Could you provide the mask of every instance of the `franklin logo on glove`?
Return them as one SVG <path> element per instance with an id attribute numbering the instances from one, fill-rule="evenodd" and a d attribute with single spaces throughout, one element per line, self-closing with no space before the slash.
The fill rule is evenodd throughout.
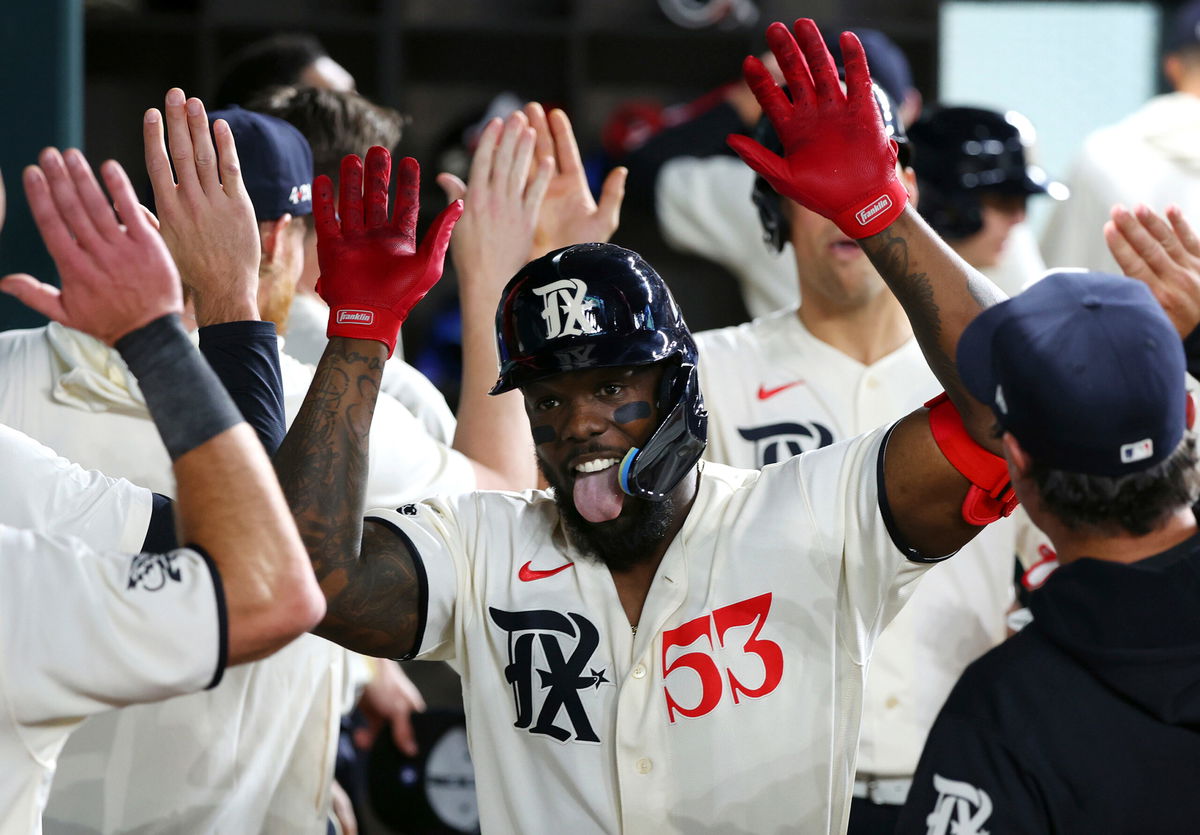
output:
<path id="1" fill-rule="evenodd" d="M 346 323 L 370 325 L 374 323 L 374 316 L 372 312 L 363 310 L 344 310 L 337 311 L 336 320 L 338 324 Z"/>
<path id="2" fill-rule="evenodd" d="M 889 196 L 885 194 L 875 201 L 870 205 L 857 213 L 856 217 L 861 225 L 866 226 L 870 221 L 881 213 L 889 209 L 893 206 L 893 202 Z"/>

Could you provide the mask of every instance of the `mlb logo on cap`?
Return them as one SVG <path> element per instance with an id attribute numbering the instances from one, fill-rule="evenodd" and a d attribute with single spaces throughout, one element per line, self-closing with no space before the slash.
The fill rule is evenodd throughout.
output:
<path id="1" fill-rule="evenodd" d="M 1132 463 L 1148 459 L 1153 456 L 1154 446 L 1152 439 L 1145 439 L 1136 443 L 1126 444 L 1122 446 L 1120 452 L 1122 463 Z"/>
<path id="2" fill-rule="evenodd" d="M 1019 295 L 985 310 L 965 330 L 957 348 L 957 363 L 962 380 L 973 396 L 991 407 L 1001 427 L 1012 434 L 1033 459 L 1044 466 L 1069 472 L 1114 477 L 1146 469 L 1168 458 L 1182 439 L 1186 424 L 1185 358 L 1181 338 L 1145 285 L 1131 278 L 1079 271 L 1055 271 Z"/>

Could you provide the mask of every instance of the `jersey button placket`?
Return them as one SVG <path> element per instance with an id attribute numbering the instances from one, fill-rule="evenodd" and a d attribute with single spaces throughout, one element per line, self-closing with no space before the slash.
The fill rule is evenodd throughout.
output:
<path id="1" fill-rule="evenodd" d="M 640 774 L 647 774 L 653 769 L 653 763 L 649 758 L 641 757 L 635 763 L 635 770 Z"/>
<path id="2" fill-rule="evenodd" d="M 633 667 L 631 674 L 634 679 L 640 680 L 646 677 L 647 671 L 646 667 L 639 663 Z"/>

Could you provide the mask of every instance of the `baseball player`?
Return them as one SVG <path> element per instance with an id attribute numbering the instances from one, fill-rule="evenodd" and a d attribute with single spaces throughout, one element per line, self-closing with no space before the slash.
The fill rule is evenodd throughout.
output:
<path id="1" fill-rule="evenodd" d="M 170 815 L 175 824 L 188 830 L 325 831 L 338 723 L 365 671 L 349 653 L 315 637 L 303 637 L 270 659 L 232 671 L 223 688 L 107 716 L 86 726 L 66 747 L 60 760 L 60 777 L 45 811 L 47 822 L 61 827 L 94 826 L 109 830 L 139 828 Z M 281 218 L 307 209 L 308 175 L 303 138 L 286 124 L 242 111 L 228 111 L 231 130 L 246 131 L 241 169 L 254 179 L 236 196 L 227 194 L 211 170 L 179 164 L 178 159 L 220 159 L 191 145 L 208 136 L 208 119 L 199 101 L 171 91 L 164 114 L 151 110 L 144 124 L 148 164 L 154 167 L 158 214 L 184 278 L 201 288 L 194 296 L 196 318 L 202 326 L 232 301 L 257 304 L 253 288 L 271 230 L 283 249 L 296 225 L 280 224 Z M 82 334 L 52 324 L 49 328 L 3 334 L 5 391 L 0 414 L 70 458 L 173 496 L 174 488 L 168 461 L 152 437 L 153 426 L 129 373 L 114 351 Z M 469 463 L 426 440 L 413 418 L 392 401 L 385 401 L 375 446 L 384 458 L 371 472 L 382 501 L 401 501 L 434 489 L 464 489 L 474 483 Z M 293 392 L 293 415 L 312 371 L 283 357 L 283 396 Z M 136 754 L 125 769 L 104 768 L 92 752 L 111 748 L 125 739 Z M 169 148 L 179 180 L 173 179 L 163 132 L 164 120 L 169 128 Z M 401 448 L 417 453 L 407 467 L 396 460 Z M 204 779 L 185 779 L 186 770 L 199 762 Z M 257 306 L 237 318 L 258 318 Z M 265 222 L 256 225 L 256 205 Z"/>
<path id="2" fill-rule="evenodd" d="M 37 833 L 58 754 L 70 733 L 89 715 L 131 703 L 152 701 L 217 685 L 226 667 L 269 655 L 312 626 L 323 614 L 324 604 L 262 447 L 180 328 L 181 300 L 178 275 L 163 243 L 142 213 L 126 175 L 115 162 L 106 163 L 101 172 L 118 211 L 115 215 L 82 154 L 45 149 L 23 176 L 31 208 L 62 279 L 62 292 L 23 275 L 5 277 L 0 286 L 44 314 L 116 346 L 136 376 L 161 433 L 179 483 L 178 522 L 185 547 L 165 553 L 120 554 L 130 540 L 131 522 L 91 524 L 97 517 L 91 511 L 79 513 L 79 484 L 63 485 L 64 512 L 44 514 L 55 534 L 0 525 L 0 555 L 8 598 L 0 614 L 0 833 Z M 128 484 L 89 484 L 86 494 L 98 504 L 147 508 L 148 495 L 132 495 Z M 182 395 L 174 391 L 177 375 L 193 377 L 195 387 Z M 37 451 L 24 459 L 44 471 L 46 455 Z M 80 471 L 63 471 L 64 478 L 77 479 Z"/>
<path id="3" fill-rule="evenodd" d="M 831 221 L 778 194 L 759 176 L 752 195 L 769 243 L 778 249 L 787 241 L 799 278 L 801 304 L 740 326 L 697 334 L 701 386 L 710 405 L 708 460 L 739 467 L 758 468 L 862 434 L 920 408 L 940 391 L 938 382 L 921 353 L 903 309 L 865 254 Z M 925 738 L 939 707 L 967 664 L 1004 639 L 1012 591 L 1014 536 L 1009 519 L 985 529 L 952 560 L 930 572 L 876 644 L 864 697 L 850 833 L 889 831 L 896 824 Z M 898 143 L 898 176 L 917 203 L 906 132 L 888 95 L 876 86 L 875 93 L 888 135 Z M 766 146 L 781 151 L 779 140 L 765 117 L 754 134 Z"/>
<path id="4" fill-rule="evenodd" d="M 1172 299 L 1168 318 L 1143 285 L 1127 278 L 1075 270 L 1052 273 L 1022 294 L 985 312 L 962 334 L 957 363 L 965 383 L 982 398 L 992 399 L 1016 488 L 1032 518 L 1051 536 L 1061 565 L 1031 597 L 1032 624 L 969 667 L 941 709 L 924 751 L 897 832 L 931 835 L 995 832 L 1191 833 L 1200 814 L 1200 733 L 1200 704 L 1196 683 L 1200 678 L 1200 539 L 1194 505 L 1200 492 L 1193 400 L 1186 392 L 1185 367 L 1196 365 L 1195 340 L 1178 343 L 1200 325 L 1200 245 L 1176 208 L 1169 226 L 1143 207 L 1136 218 L 1121 209 L 1104 233 L 1117 262 Z"/>
<path id="5" fill-rule="evenodd" d="M 1013 110 L 1004 113 L 975 107 L 940 107 L 924 114 L 908 131 L 915 150 L 913 163 L 921 196 L 919 210 L 930 226 L 971 265 L 983 271 L 1011 296 L 1042 275 L 1046 268 L 1024 220 L 1029 196 L 1045 195 L 1059 202 L 1067 198 L 1069 190 L 1027 159 L 1036 139 L 1032 122 Z"/>
<path id="6" fill-rule="evenodd" d="M 551 252 L 520 270 L 505 290 L 496 319 L 502 367 L 494 392 L 521 391 L 548 492 L 467 494 L 363 514 L 363 440 L 381 369 L 399 324 L 439 272 L 445 214 L 420 248 L 412 247 L 404 210 L 389 221 L 386 210 L 387 154 L 380 149 L 342 163 L 338 217 L 329 180 L 317 179 L 315 208 L 331 339 L 303 409 L 275 459 L 330 606 L 318 633 L 366 653 L 449 659 L 462 673 L 483 829 L 551 833 L 569 821 L 577 832 L 842 831 L 848 810 L 865 666 L 875 639 L 929 561 L 950 554 L 979 532 L 978 520 L 999 516 L 1008 504 L 988 411 L 964 394 L 948 359 L 964 327 L 998 292 L 943 246 L 911 209 L 870 89 L 865 59 L 855 37 L 846 34 L 847 93 L 813 22 L 796 23 L 804 54 L 782 23 L 767 32 L 796 101 L 793 105 L 755 58 L 746 62 L 747 77 L 784 142 L 782 157 L 743 137 L 730 139 L 737 151 L 779 191 L 832 218 L 867 251 L 912 320 L 919 340 L 957 406 L 920 409 L 891 425 L 755 472 L 702 463 L 706 425 L 693 340 L 657 273 L 636 254 L 607 244 L 585 244 Z M 400 194 L 411 191 L 416 162 L 402 163 Z M 352 309 L 372 315 L 339 323 L 338 311 Z"/>

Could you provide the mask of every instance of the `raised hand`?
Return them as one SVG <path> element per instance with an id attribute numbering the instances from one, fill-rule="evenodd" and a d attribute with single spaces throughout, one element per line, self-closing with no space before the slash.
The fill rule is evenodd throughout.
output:
<path id="1" fill-rule="evenodd" d="M 1110 221 L 1105 224 L 1104 235 L 1110 251 L 1125 275 L 1141 281 L 1148 286 L 1181 336 L 1185 338 L 1200 325 L 1200 242 L 1177 205 L 1167 208 L 1165 220 L 1146 206 L 1138 205 L 1132 213 L 1123 205 L 1113 206 Z"/>
<path id="2" fill-rule="evenodd" d="M 518 391 L 492 397 L 486 395 L 494 383 L 498 365 L 494 321 L 502 288 L 528 260 L 539 213 L 555 163 L 548 156 L 534 163 L 535 134 L 523 112 L 516 111 L 503 122 L 494 118 L 483 130 L 471 164 L 465 211 L 450 248 L 459 284 L 462 317 L 463 371 L 454 447 L 475 461 L 480 489 L 523 489 L 536 485 L 536 471 L 523 400 Z M 442 174 L 437 180 L 452 198 L 462 195 L 464 187 L 458 179 Z"/>
<path id="3" fill-rule="evenodd" d="M 145 162 L 153 190 L 162 235 L 180 271 L 181 278 L 191 291 L 199 325 L 259 318 L 257 299 L 261 243 L 253 207 L 242 180 L 236 148 L 229 126 L 222 119 L 213 124 L 214 146 L 204 105 L 198 98 L 185 99 L 184 91 L 174 87 L 166 93 L 165 110 L 170 160 L 164 143 L 163 116 L 156 108 L 146 111 L 143 121 Z M 172 176 L 171 161 L 177 175 Z"/>
<path id="4" fill-rule="evenodd" d="M 338 212 L 335 216 L 332 180 L 326 175 L 319 176 L 314 183 L 314 214 L 316 222 L 318 257 L 321 273 L 315 289 L 331 308 L 327 335 L 380 341 L 387 345 L 389 358 L 394 349 L 401 324 L 415 305 L 440 278 L 451 232 L 463 211 L 462 201 L 456 199 L 439 214 L 418 249 L 415 241 L 419 204 L 419 166 L 413 158 L 402 159 L 397 177 L 397 200 L 391 221 L 388 216 L 388 190 L 391 174 L 391 157 L 387 150 L 376 145 L 367 152 L 365 184 L 363 162 L 356 154 L 344 157 L 340 168 Z"/>
<path id="5" fill-rule="evenodd" d="M 765 178 L 781 194 L 835 222 L 845 234 L 858 240 L 881 232 L 900 215 L 909 197 L 896 171 L 896 143 L 887 136 L 872 90 L 865 54 L 855 34 L 842 32 L 840 43 L 844 59 L 846 83 L 844 93 L 832 58 L 812 20 L 802 19 L 795 22 L 795 39 L 783 23 L 773 23 L 767 30 L 767 42 L 776 57 L 791 94 L 790 100 L 758 57 L 747 57 L 742 67 L 745 79 L 782 142 L 784 156 L 775 155 L 747 136 L 729 135 L 728 143 L 750 167 Z"/>
<path id="6" fill-rule="evenodd" d="M 623 167 L 613 168 L 602 185 L 599 205 L 592 195 L 569 118 L 562 109 L 553 109 L 547 114 L 539 103 L 532 102 L 525 105 L 524 112 L 536 136 L 534 155 L 537 162 L 550 157 L 556 163 L 537 219 L 532 250 L 528 254 L 529 261 L 557 248 L 585 242 L 607 242 L 617 229 L 628 170 Z M 530 177 L 539 172 L 535 168 Z"/>
<path id="7" fill-rule="evenodd" d="M 26 167 L 22 179 L 35 222 L 58 269 L 63 289 L 44 284 L 26 274 L 9 275 L 0 281 L 0 288 L 49 318 L 89 334 L 111 346 L 123 336 L 166 314 L 182 312 L 182 298 L 178 273 L 163 240 L 148 221 L 121 166 L 110 159 L 101 166 L 101 173 L 116 210 L 109 202 L 82 153 L 72 148 L 62 154 L 55 148 L 45 148 L 39 156 L 39 165 Z"/>
<path id="8" fill-rule="evenodd" d="M 537 139 L 523 112 L 516 111 L 504 121 L 493 119 L 484 127 L 471 164 L 468 187 L 449 175 L 440 175 L 438 181 L 450 198 L 465 196 L 465 210 L 451 249 L 451 254 L 460 283 L 482 284 L 495 289 L 495 298 L 488 297 L 494 312 L 500 289 L 529 258 L 539 217 L 554 165 L 552 158 L 532 159 Z"/>

